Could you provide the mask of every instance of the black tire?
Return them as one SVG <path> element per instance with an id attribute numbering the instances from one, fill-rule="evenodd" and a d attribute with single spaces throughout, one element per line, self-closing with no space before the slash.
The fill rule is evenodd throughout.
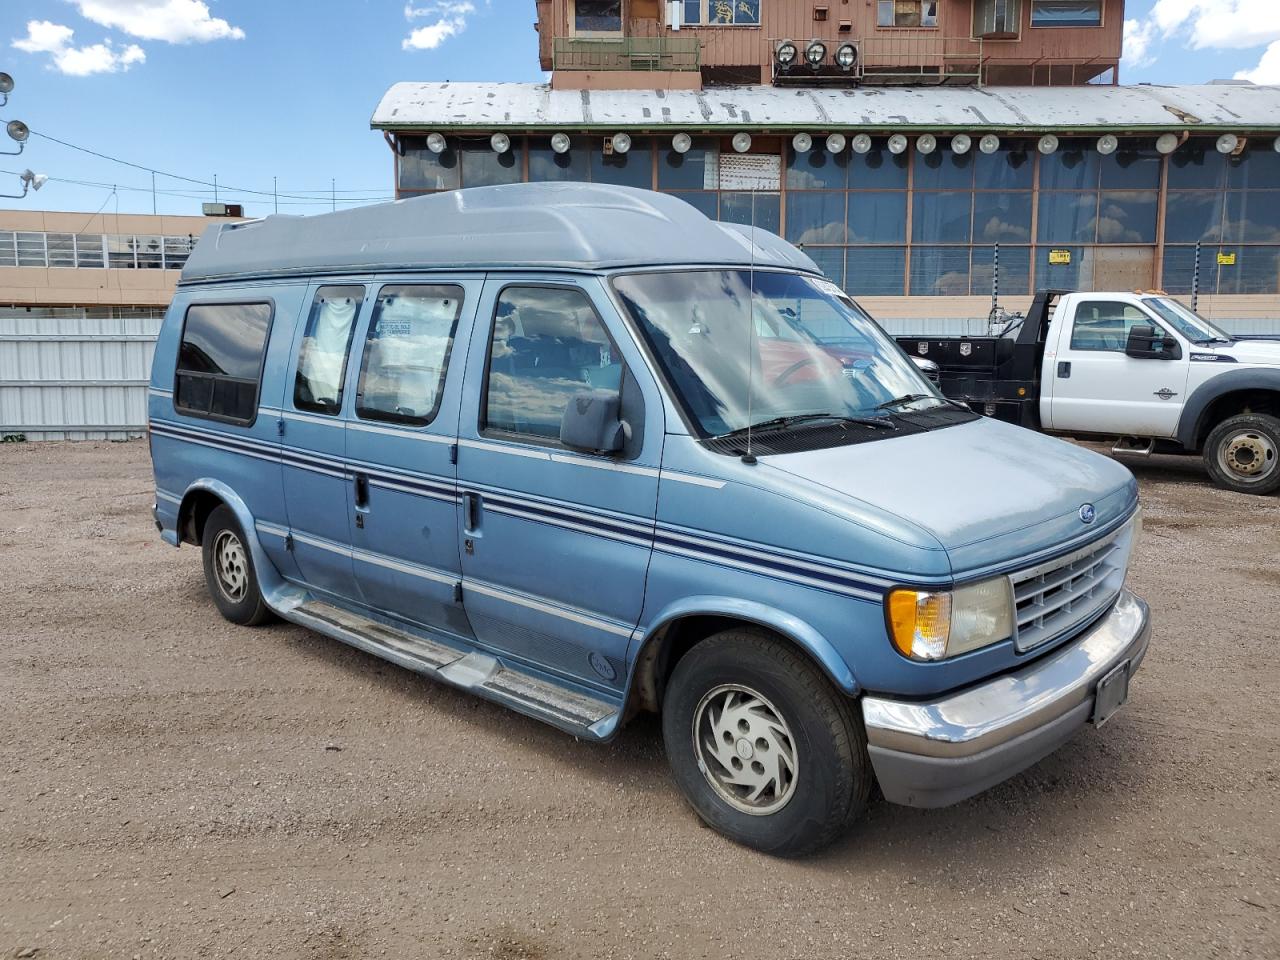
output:
<path id="1" fill-rule="evenodd" d="M 1218 486 L 1238 492 L 1262 495 L 1270 494 L 1280 489 L 1280 418 L 1264 414 L 1242 414 L 1225 419 L 1210 432 L 1205 442 L 1203 458 L 1210 476 Z"/>
<path id="2" fill-rule="evenodd" d="M 212 599 L 225 619 L 240 625 L 257 626 L 273 620 L 274 616 L 263 599 L 245 535 L 233 511 L 224 503 L 213 510 L 206 521 L 202 538 L 202 557 L 207 588 Z M 222 573 L 219 568 L 218 554 L 222 553 Z"/>
<path id="3" fill-rule="evenodd" d="M 813 852 L 835 841 L 866 808 L 873 780 L 864 731 L 853 701 L 838 691 L 808 658 L 777 636 L 743 628 L 720 633 L 695 646 L 678 663 L 669 682 L 663 705 L 663 731 L 667 754 L 676 781 L 696 813 L 713 828 L 736 842 L 769 854 L 791 858 Z M 774 785 L 766 800 L 782 804 L 775 809 L 753 813 L 740 809 L 752 801 L 739 795 L 736 806 L 722 794 L 737 790 L 737 786 L 711 783 L 717 766 L 711 744 L 729 731 L 715 725 L 730 709 L 715 710 L 735 693 L 734 688 L 744 689 L 742 704 L 751 693 L 765 701 L 760 709 L 776 711 L 785 724 L 796 763 L 787 798 L 779 797 L 772 768 L 763 773 Z M 767 758 L 768 744 L 755 739 L 757 754 L 737 740 L 731 751 L 725 738 L 726 749 L 753 764 Z M 703 748 L 695 744 L 695 715 L 700 717 Z"/>

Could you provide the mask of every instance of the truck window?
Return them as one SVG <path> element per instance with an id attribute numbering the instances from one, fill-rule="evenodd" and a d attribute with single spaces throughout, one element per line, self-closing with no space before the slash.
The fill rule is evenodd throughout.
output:
<path id="1" fill-rule="evenodd" d="M 578 290 L 543 287 L 509 287 L 501 293 L 496 306 L 489 357 L 483 428 L 558 443 L 563 412 L 573 394 L 594 389 L 620 390 L 622 367 L 619 355 L 588 298 Z"/>
<path id="2" fill-rule="evenodd" d="M 1163 328 L 1149 315 L 1137 307 L 1127 303 L 1100 301 L 1079 303 L 1076 310 L 1070 343 L 1071 350 L 1124 353 L 1130 329 L 1136 325 L 1145 325 L 1154 327 L 1158 337 L 1163 335 Z"/>
<path id="3" fill-rule="evenodd" d="M 186 314 L 176 367 L 174 401 L 175 409 L 187 415 L 247 424 L 255 420 L 265 348 L 273 311 L 271 303 L 222 303 L 192 304 Z"/>
<path id="4" fill-rule="evenodd" d="M 294 408 L 335 416 L 340 410 L 351 337 L 356 316 L 363 301 L 365 288 L 359 285 L 321 287 L 316 293 L 302 341 L 295 380 Z"/>
<path id="5" fill-rule="evenodd" d="M 431 422 L 437 412 L 463 297 L 463 289 L 455 285 L 384 285 L 379 292 L 370 323 L 356 396 L 356 414 L 361 418 L 421 426 Z"/>

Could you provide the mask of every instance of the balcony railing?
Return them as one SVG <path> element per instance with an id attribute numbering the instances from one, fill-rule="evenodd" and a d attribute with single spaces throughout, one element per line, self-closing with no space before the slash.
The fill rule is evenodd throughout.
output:
<path id="1" fill-rule="evenodd" d="M 665 72 L 698 71 L 701 65 L 701 45 L 698 37 L 628 37 L 624 38 L 555 38 L 552 57 L 553 71 L 642 71 Z"/>

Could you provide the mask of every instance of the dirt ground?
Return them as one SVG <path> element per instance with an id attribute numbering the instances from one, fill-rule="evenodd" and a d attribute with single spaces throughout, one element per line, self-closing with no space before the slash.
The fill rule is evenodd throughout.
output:
<path id="1" fill-rule="evenodd" d="M 0 458 L 0 957 L 545 958 L 1280 957 L 1280 562 L 1280 498 L 1250 498 L 1213 489 L 1196 462 L 1162 459 L 1135 463 L 1147 508 L 1146 534 L 1129 581 L 1153 606 L 1157 633 L 1128 705 L 1104 730 L 1088 729 L 1040 765 L 983 795 L 945 811 L 914 811 L 877 802 L 857 829 L 833 849 L 803 862 L 776 861 L 735 846 L 698 824 L 668 776 L 656 721 L 636 722 L 611 744 L 594 746 L 291 625 L 244 629 L 223 622 L 204 591 L 198 550 L 162 545 L 149 519 L 152 491 L 146 443 L 4 444 Z"/>

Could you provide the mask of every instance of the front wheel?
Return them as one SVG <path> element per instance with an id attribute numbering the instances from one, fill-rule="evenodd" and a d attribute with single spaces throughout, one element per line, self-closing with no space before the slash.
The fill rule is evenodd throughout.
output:
<path id="1" fill-rule="evenodd" d="M 247 541 L 233 511 L 224 504 L 214 509 L 206 522 L 202 538 L 202 553 L 206 584 L 211 596 L 223 617 L 236 624 L 255 626 L 271 621 L 273 617 L 262 596 Z"/>
<path id="2" fill-rule="evenodd" d="M 1270 494 L 1280 488 L 1280 418 L 1264 414 L 1242 414 L 1227 419 L 1213 429 L 1206 440 L 1203 456 L 1209 473 L 1216 485 L 1239 492 L 1258 494 Z"/>
<path id="3" fill-rule="evenodd" d="M 836 840 L 866 807 L 872 779 L 864 732 L 851 702 L 801 653 L 775 636 L 748 630 L 730 630 L 699 643 L 679 661 L 669 683 L 663 707 L 663 737 L 675 779 L 697 814 L 714 829 L 745 846 L 780 856 L 803 856 Z"/>

